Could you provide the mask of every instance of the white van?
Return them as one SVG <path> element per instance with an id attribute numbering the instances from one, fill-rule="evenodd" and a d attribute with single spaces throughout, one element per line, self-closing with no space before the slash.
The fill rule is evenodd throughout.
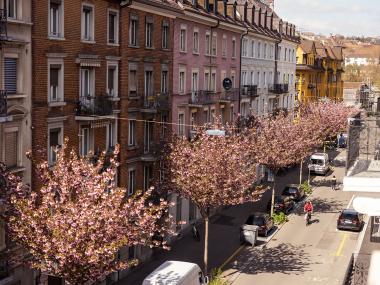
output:
<path id="1" fill-rule="evenodd" d="M 197 285 L 208 284 L 208 277 L 203 275 L 203 272 L 197 264 L 185 262 L 177 261 L 167 261 L 162 264 L 145 278 L 142 285 Z"/>
<path id="2" fill-rule="evenodd" d="M 328 154 L 326 153 L 315 153 L 311 155 L 310 160 L 308 167 L 310 172 L 313 173 L 319 174 L 326 175 L 330 168 L 330 164 Z"/>

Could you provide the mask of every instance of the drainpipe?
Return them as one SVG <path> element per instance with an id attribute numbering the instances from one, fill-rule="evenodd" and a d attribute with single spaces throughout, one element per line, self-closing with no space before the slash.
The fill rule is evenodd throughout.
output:
<path id="1" fill-rule="evenodd" d="M 242 42 L 244 38 L 248 33 L 249 32 L 249 28 L 247 27 L 245 32 L 242 35 L 241 33 L 240 42 L 240 54 L 239 71 L 239 76 L 238 99 L 238 114 L 240 114 L 241 104 L 241 78 L 242 60 Z"/>
<path id="2" fill-rule="evenodd" d="M 210 48 L 210 52 L 212 52 L 213 36 L 213 29 L 215 29 L 219 27 L 220 23 L 220 21 L 218 17 L 217 22 L 215 26 L 210 26 L 211 33 L 210 36 L 210 42 L 211 46 Z M 212 57 L 210 53 L 209 60 L 209 79 L 211 82 L 212 66 L 211 68 L 212 62 Z M 216 93 L 216 90 L 215 91 Z"/>

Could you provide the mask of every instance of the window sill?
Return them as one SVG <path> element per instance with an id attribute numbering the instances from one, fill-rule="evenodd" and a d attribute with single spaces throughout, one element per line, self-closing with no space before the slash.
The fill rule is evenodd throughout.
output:
<path id="1" fill-rule="evenodd" d="M 193 52 L 193 55 L 198 55 L 199 56 L 200 55 L 199 52 Z"/>
<path id="2" fill-rule="evenodd" d="M 185 54 L 187 54 L 187 51 L 180 51 L 180 53 Z"/>
<path id="3" fill-rule="evenodd" d="M 66 40 L 65 37 L 58 36 L 48 35 L 48 39 L 51 40 L 63 41 Z"/>
<path id="4" fill-rule="evenodd" d="M 60 102 L 48 102 L 48 106 L 51 107 L 57 107 L 66 106 L 66 102 L 62 101 L 58 101 Z"/>
<path id="5" fill-rule="evenodd" d="M 8 169 L 9 172 L 13 174 L 23 172 L 27 169 L 25 168 L 27 167 L 18 166 Z"/>
<path id="6" fill-rule="evenodd" d="M 141 48 L 137 45 L 134 45 L 128 44 L 129 49 L 130 48 L 134 48 L 136 49 Z"/>
<path id="7" fill-rule="evenodd" d="M 82 44 L 83 43 L 92 44 L 96 44 L 96 41 L 92 40 L 85 39 L 81 39 Z"/>
<path id="8" fill-rule="evenodd" d="M 172 50 L 169 48 L 162 48 L 163 51 L 170 52 Z"/>
<path id="9" fill-rule="evenodd" d="M 154 50 L 156 48 L 152 47 L 149 47 L 145 46 L 145 49 L 150 50 Z"/>
<path id="10" fill-rule="evenodd" d="M 118 43 L 110 43 L 108 41 L 107 45 L 109 46 L 118 47 L 121 45 Z"/>
<path id="11" fill-rule="evenodd" d="M 7 99 L 20 99 L 27 98 L 27 95 L 25 94 L 19 93 L 15 93 L 17 94 L 7 94 Z"/>
<path id="12" fill-rule="evenodd" d="M 131 100 L 139 100 L 140 98 L 140 96 L 128 96 L 128 99 Z"/>
<path id="13" fill-rule="evenodd" d="M 110 97 L 110 101 L 111 101 L 115 102 L 120 101 L 120 97 L 116 96 L 111 98 Z"/>
<path id="14" fill-rule="evenodd" d="M 14 18 L 12 18 L 8 17 L 7 20 L 8 23 L 12 23 L 19 24 L 29 25 L 31 26 L 34 25 L 30 22 L 29 22 L 22 20 Z"/>
<path id="15" fill-rule="evenodd" d="M 135 146 L 128 146 L 127 149 L 129 151 L 135 150 L 139 149 L 139 146 L 137 145 L 133 145 Z"/>

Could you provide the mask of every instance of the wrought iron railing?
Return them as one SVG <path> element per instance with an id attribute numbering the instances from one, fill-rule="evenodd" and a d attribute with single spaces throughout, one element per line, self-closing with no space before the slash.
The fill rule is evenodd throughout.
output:
<path id="1" fill-rule="evenodd" d="M 4 9 L 0 9 L 0 41 L 3 41 L 7 40 L 7 11 Z"/>
<path id="2" fill-rule="evenodd" d="M 0 117 L 6 117 L 7 115 L 7 91 L 5 90 L 0 90 Z"/>
<path id="3" fill-rule="evenodd" d="M 81 97 L 79 101 L 77 103 L 76 115 L 79 116 L 102 116 L 111 115 L 113 110 L 113 105 L 112 96 L 105 95 L 101 95 L 99 96 L 87 96 Z"/>
<path id="4" fill-rule="evenodd" d="M 256 97 L 258 95 L 257 92 L 257 85 L 245 85 L 241 86 L 241 95 L 244 97 Z"/>
<path id="5" fill-rule="evenodd" d="M 146 109 L 151 109 L 158 110 L 156 109 L 165 110 L 169 109 L 170 105 L 169 102 L 170 102 L 169 98 L 170 99 L 169 93 L 161 93 L 157 95 L 148 96 L 144 96 L 141 101 L 141 108 Z"/>
<path id="6" fill-rule="evenodd" d="M 269 85 L 268 88 L 269 92 L 276 94 L 281 94 L 290 92 L 289 91 L 289 85 L 287 84 L 271 84 L 273 85 Z"/>
<path id="7" fill-rule="evenodd" d="M 217 93 L 213 91 L 209 91 L 205 90 L 203 91 L 193 91 L 189 100 L 189 104 L 199 104 L 201 105 L 206 104 L 210 104 L 214 102 L 217 98 Z"/>

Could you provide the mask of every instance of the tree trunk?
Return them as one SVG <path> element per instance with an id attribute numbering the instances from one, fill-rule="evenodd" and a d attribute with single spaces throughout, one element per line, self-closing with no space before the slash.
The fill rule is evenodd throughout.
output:
<path id="1" fill-rule="evenodd" d="M 208 271 L 208 247 L 209 229 L 209 215 L 207 214 L 208 215 L 204 217 L 205 231 L 204 249 L 204 274 L 207 275 Z"/>
<path id="2" fill-rule="evenodd" d="M 301 186 L 302 182 L 302 176 L 303 172 L 302 174 L 303 170 L 303 160 L 302 158 L 300 165 L 300 175 L 299 173 L 300 177 L 299 183 Z"/>
<path id="3" fill-rule="evenodd" d="M 276 173 L 274 173 L 273 176 L 273 183 L 272 190 L 271 205 L 271 216 L 273 216 L 274 212 L 274 206 L 275 190 L 275 185 L 276 177 Z"/>

